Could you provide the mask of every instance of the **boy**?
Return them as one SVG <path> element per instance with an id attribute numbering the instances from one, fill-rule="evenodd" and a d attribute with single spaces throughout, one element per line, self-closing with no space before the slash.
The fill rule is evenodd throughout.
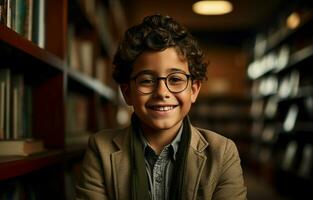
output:
<path id="1" fill-rule="evenodd" d="M 244 185 L 240 160 L 236 147 L 232 141 L 222 136 L 207 130 L 196 128 L 191 125 L 187 116 L 191 106 L 195 102 L 201 86 L 201 81 L 206 78 L 207 64 L 203 62 L 203 55 L 196 42 L 186 29 L 168 16 L 154 15 L 145 18 L 142 23 L 127 30 L 126 34 L 120 44 L 113 61 L 115 68 L 113 72 L 113 77 L 119 84 L 125 100 L 134 110 L 129 127 L 115 130 L 106 130 L 90 137 L 89 144 L 82 167 L 82 174 L 81 179 L 77 186 L 77 199 L 107 199 L 160 200 L 203 199 L 236 200 L 246 199 L 246 189 Z"/>

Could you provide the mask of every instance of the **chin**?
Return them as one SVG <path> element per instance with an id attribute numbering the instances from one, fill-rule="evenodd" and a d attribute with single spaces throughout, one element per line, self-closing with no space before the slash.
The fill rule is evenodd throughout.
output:
<path id="1" fill-rule="evenodd" d="M 175 122 L 173 121 L 169 122 L 169 120 L 163 120 L 157 121 L 159 120 L 152 122 L 151 121 L 146 124 L 147 125 L 151 128 L 157 130 L 166 130 L 170 129 L 174 127 L 182 121 L 175 121 Z"/>

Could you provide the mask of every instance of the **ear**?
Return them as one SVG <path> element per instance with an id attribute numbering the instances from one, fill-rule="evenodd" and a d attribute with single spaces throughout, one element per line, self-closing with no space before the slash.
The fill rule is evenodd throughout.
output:
<path id="1" fill-rule="evenodd" d="M 131 94 L 130 96 L 131 92 L 130 89 L 130 85 L 128 84 L 121 84 L 120 87 L 122 94 L 126 103 L 130 106 L 132 105 Z"/>
<path id="2" fill-rule="evenodd" d="M 201 88 L 201 81 L 199 80 L 194 80 L 193 82 L 192 80 L 191 93 L 192 93 L 191 96 L 191 101 L 193 104 L 196 100 L 198 95 Z"/>

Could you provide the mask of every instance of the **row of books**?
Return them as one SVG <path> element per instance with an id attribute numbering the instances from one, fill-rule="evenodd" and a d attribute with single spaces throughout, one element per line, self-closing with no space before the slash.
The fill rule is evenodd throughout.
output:
<path id="1" fill-rule="evenodd" d="M 118 11 L 113 10 L 117 10 L 120 9 L 119 1 L 112 1 L 106 2 L 111 5 L 104 5 L 103 2 L 95 0 L 78 0 L 69 5 L 69 14 L 74 9 L 75 5 L 79 7 L 80 12 L 74 12 L 69 17 L 69 22 L 67 37 L 67 44 L 68 48 L 67 57 L 67 61 L 68 65 L 71 70 L 77 71 L 101 81 L 105 85 L 112 86 L 113 82 L 110 82 L 111 77 L 111 60 L 116 49 L 117 43 L 117 39 L 119 37 L 119 31 L 116 31 L 117 27 L 125 26 L 123 17 L 119 17 L 120 21 L 115 21 L 115 18 L 111 16 Z M 80 14 L 87 17 L 82 19 L 85 22 L 77 21 L 77 19 L 81 18 Z M 82 23 L 89 24 L 88 28 L 82 27 Z M 115 23 L 123 23 L 120 25 Z M 110 10 L 106 7 L 109 6 Z"/>
<path id="2" fill-rule="evenodd" d="M 104 108 L 109 105 L 103 105 L 103 103 L 98 100 L 92 98 L 78 93 L 73 92 L 69 92 L 67 96 L 66 107 L 66 130 L 65 141 L 66 145 L 86 145 L 89 137 L 92 133 L 96 132 L 108 126 L 108 121 L 110 121 Z"/>
<path id="3" fill-rule="evenodd" d="M 249 109 L 248 104 L 245 104 L 241 102 L 238 103 L 234 102 L 229 102 L 221 100 L 221 101 L 216 102 L 204 101 L 200 101 L 195 104 L 194 105 L 191 111 L 193 113 L 200 117 L 201 116 L 205 118 L 206 117 L 210 117 L 210 116 L 222 118 L 226 118 L 240 115 L 249 114 Z"/>
<path id="4" fill-rule="evenodd" d="M 42 141 L 40 140 L 33 139 L 32 130 L 32 90 L 30 86 L 24 83 L 24 77 L 20 74 L 12 73 L 10 69 L 0 69 L 0 156 L 16 155 L 25 156 L 35 153 L 45 151 L 44 145 Z"/>
<path id="5" fill-rule="evenodd" d="M 297 96 L 293 98 L 287 99 L 281 99 L 276 95 L 271 96 L 268 98 L 262 98 L 256 99 L 252 102 L 250 110 L 251 116 L 255 119 L 259 119 L 272 120 L 277 119 L 275 120 L 285 121 L 285 117 L 287 117 L 287 111 L 291 109 L 292 107 L 296 107 L 300 111 L 299 115 L 301 118 L 300 120 L 313 120 L 313 107 L 312 88 L 307 88 L 311 91 L 304 90 L 300 90 Z"/>
<path id="6" fill-rule="evenodd" d="M 34 187 L 33 187 L 29 184 L 25 183 L 21 181 L 11 180 L 13 181 L 8 181 L 5 183 L 0 184 L 1 185 L 0 192 L 0 198 L 1 200 L 18 199 L 25 199 L 34 200 L 38 199 Z"/>
<path id="7" fill-rule="evenodd" d="M 98 80 L 105 85 L 109 84 L 108 83 L 108 76 L 111 75 L 107 73 L 108 69 L 110 67 L 110 59 L 106 56 L 102 56 L 97 52 L 98 48 L 93 41 L 88 39 L 76 36 L 74 32 L 74 27 L 70 25 L 68 36 L 68 53 L 67 62 L 70 69 L 71 70 L 77 71 L 87 76 L 92 77 Z"/>
<path id="8" fill-rule="evenodd" d="M 295 41 L 293 42 L 295 46 L 299 44 L 299 47 L 294 47 L 292 51 L 290 45 L 285 44 L 277 50 L 273 50 L 260 58 L 256 58 L 254 61 L 249 64 L 248 69 L 248 76 L 252 79 L 257 79 L 265 75 L 270 73 L 274 74 L 278 74 L 286 69 L 290 68 L 300 62 L 309 58 L 313 56 L 313 46 L 309 38 L 299 42 Z M 303 37 L 298 40 L 303 40 Z"/>
<path id="9" fill-rule="evenodd" d="M 278 168 L 287 171 L 294 173 L 301 177 L 308 179 L 312 179 L 313 173 L 312 175 L 313 163 L 313 145 L 309 143 L 303 144 L 299 143 L 295 141 L 291 141 L 285 145 L 281 150 L 281 157 L 277 158 L 277 160 L 272 160 L 278 164 Z M 262 163 L 269 163 L 272 158 L 276 157 L 273 154 L 273 150 L 271 147 L 262 145 L 254 145 L 251 150 L 252 156 L 257 159 Z"/>
<path id="10" fill-rule="evenodd" d="M 286 44 L 279 49 L 275 51 L 272 51 L 265 55 L 260 58 L 256 59 L 248 65 L 248 76 L 253 79 L 256 79 L 268 72 L 276 70 L 280 70 L 285 67 L 286 67 L 290 58 L 290 49 Z"/>
<path id="11" fill-rule="evenodd" d="M 298 71 L 300 70 L 294 70 L 289 73 L 285 75 L 282 77 L 280 77 L 276 75 L 271 75 L 258 80 L 254 81 L 251 89 L 252 96 L 255 98 L 263 97 L 264 96 L 277 95 L 278 98 L 282 99 L 290 97 L 294 97 L 299 94 L 299 89 L 300 91 L 302 86 L 300 81 L 302 81 L 303 82 L 305 77 L 301 78 L 302 74 Z"/>
<path id="12" fill-rule="evenodd" d="M 32 136 L 31 131 L 32 133 L 32 88 L 28 85 L 24 84 L 24 79 L 23 75 L 19 74 L 12 73 L 10 69 L 0 69 L 0 139 L 6 139 L 4 140 L 15 139 L 28 138 Z"/>
<path id="13" fill-rule="evenodd" d="M 297 141 L 292 141 L 287 144 L 285 152 L 283 158 L 281 162 L 281 168 L 286 171 L 292 171 L 296 173 L 297 175 L 308 179 L 312 178 L 313 174 L 312 175 L 313 163 L 313 145 L 308 143 L 309 144 L 303 144 L 305 145 L 295 142 Z"/>
<path id="14" fill-rule="evenodd" d="M 92 24 L 95 26 L 100 38 L 101 43 L 111 58 L 116 48 L 118 38 L 120 38 L 124 32 L 126 28 L 126 22 L 125 18 L 120 1 L 108 1 L 106 7 L 103 2 L 95 0 L 78 0 L 79 5 L 90 22 Z M 106 9 L 108 5 L 109 9 Z"/>
<path id="15" fill-rule="evenodd" d="M 276 122 L 264 124 L 261 122 L 253 122 L 252 127 L 251 135 L 254 140 L 264 144 L 271 145 L 275 144 L 280 136 L 283 136 L 279 134 L 283 134 L 285 133 L 281 133 L 281 131 L 277 124 L 279 124 L 280 123 L 274 123 Z M 290 126 L 295 126 L 291 124 Z"/>
<path id="16" fill-rule="evenodd" d="M 277 18 L 260 32 L 256 35 L 250 64 L 248 65 L 247 74 L 252 81 L 251 93 L 252 101 L 250 112 L 253 119 L 251 130 L 251 136 L 252 142 L 250 148 L 250 158 L 253 164 L 258 163 L 256 166 L 262 177 L 268 180 L 276 189 L 283 188 L 280 192 L 285 196 L 292 199 L 298 199 L 306 189 L 308 191 L 311 189 L 308 183 L 312 183 L 313 179 L 313 151 L 312 136 L 313 128 L 312 117 L 313 110 L 312 91 L 313 81 L 310 70 L 312 63 L 313 54 L 312 35 L 312 7 L 301 5 L 305 1 L 296 1 L 291 4 L 285 5 L 288 9 L 282 9 Z M 291 16 L 297 19 L 297 24 L 288 27 L 288 20 Z M 288 193 L 296 193 L 296 198 L 294 198 Z M 298 2 L 302 8 L 293 6 Z M 282 185 L 288 185 L 288 187 L 282 187 Z"/>
<path id="17" fill-rule="evenodd" d="M 276 116 L 278 106 L 279 98 L 275 96 L 272 96 L 266 100 L 264 99 L 257 99 L 252 102 L 251 106 L 250 111 L 252 118 L 256 119 L 260 119 L 262 117 L 269 119 L 274 119 L 272 118 Z"/>
<path id="18" fill-rule="evenodd" d="M 123 15 L 122 8 L 120 1 L 111 1 L 105 2 L 94 0 L 77 0 L 69 4 L 69 16 L 67 40 L 68 51 L 67 54 L 67 61 L 70 69 L 81 72 L 98 80 L 105 85 L 112 86 L 115 84 L 111 80 L 111 60 L 117 47 L 117 42 L 126 28 L 125 16 Z M 87 27 L 81 24 L 88 24 Z"/>
<path id="19" fill-rule="evenodd" d="M 8 27 L 20 34 L 24 37 L 33 42 L 42 48 L 44 48 L 45 44 L 45 0 L 0 0 L 0 24 Z"/>
<path id="20" fill-rule="evenodd" d="M 276 116 L 276 118 L 271 121 L 264 119 L 259 118 L 259 120 L 255 120 L 252 125 L 252 137 L 260 140 L 266 143 L 272 143 L 276 142 L 277 138 L 280 134 L 294 133 L 295 134 L 305 133 L 310 134 L 313 130 L 312 118 L 303 117 L 306 111 L 302 109 L 300 109 L 299 105 L 295 104 L 291 104 L 287 109 L 278 114 L 281 116 Z"/>

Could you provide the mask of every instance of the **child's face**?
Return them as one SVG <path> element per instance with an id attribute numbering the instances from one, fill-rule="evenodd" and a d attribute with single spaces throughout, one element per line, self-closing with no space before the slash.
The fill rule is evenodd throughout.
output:
<path id="1" fill-rule="evenodd" d="M 138 80 L 136 85 L 136 80 L 131 79 L 130 84 L 122 85 L 121 88 L 125 99 L 128 104 L 133 106 L 135 112 L 145 127 L 155 130 L 178 129 L 180 126 L 183 119 L 189 112 L 191 105 L 195 101 L 200 89 L 201 84 L 200 81 L 194 81 L 193 83 L 191 79 L 187 79 L 188 85 L 183 91 L 176 93 L 170 92 L 165 83 L 164 79 L 158 80 L 155 88 L 150 94 L 144 94 L 138 90 Z M 174 48 L 169 48 L 163 51 L 147 51 L 141 54 L 136 60 L 133 66 L 133 70 L 131 77 L 135 76 L 142 73 L 158 77 L 165 77 L 174 72 L 178 72 L 183 73 L 182 77 L 186 77 L 184 74 L 190 74 L 187 61 L 180 56 Z M 141 82 L 146 85 L 146 78 Z M 172 82 L 176 82 L 175 76 Z M 168 82 L 168 86 L 172 83 Z"/>

